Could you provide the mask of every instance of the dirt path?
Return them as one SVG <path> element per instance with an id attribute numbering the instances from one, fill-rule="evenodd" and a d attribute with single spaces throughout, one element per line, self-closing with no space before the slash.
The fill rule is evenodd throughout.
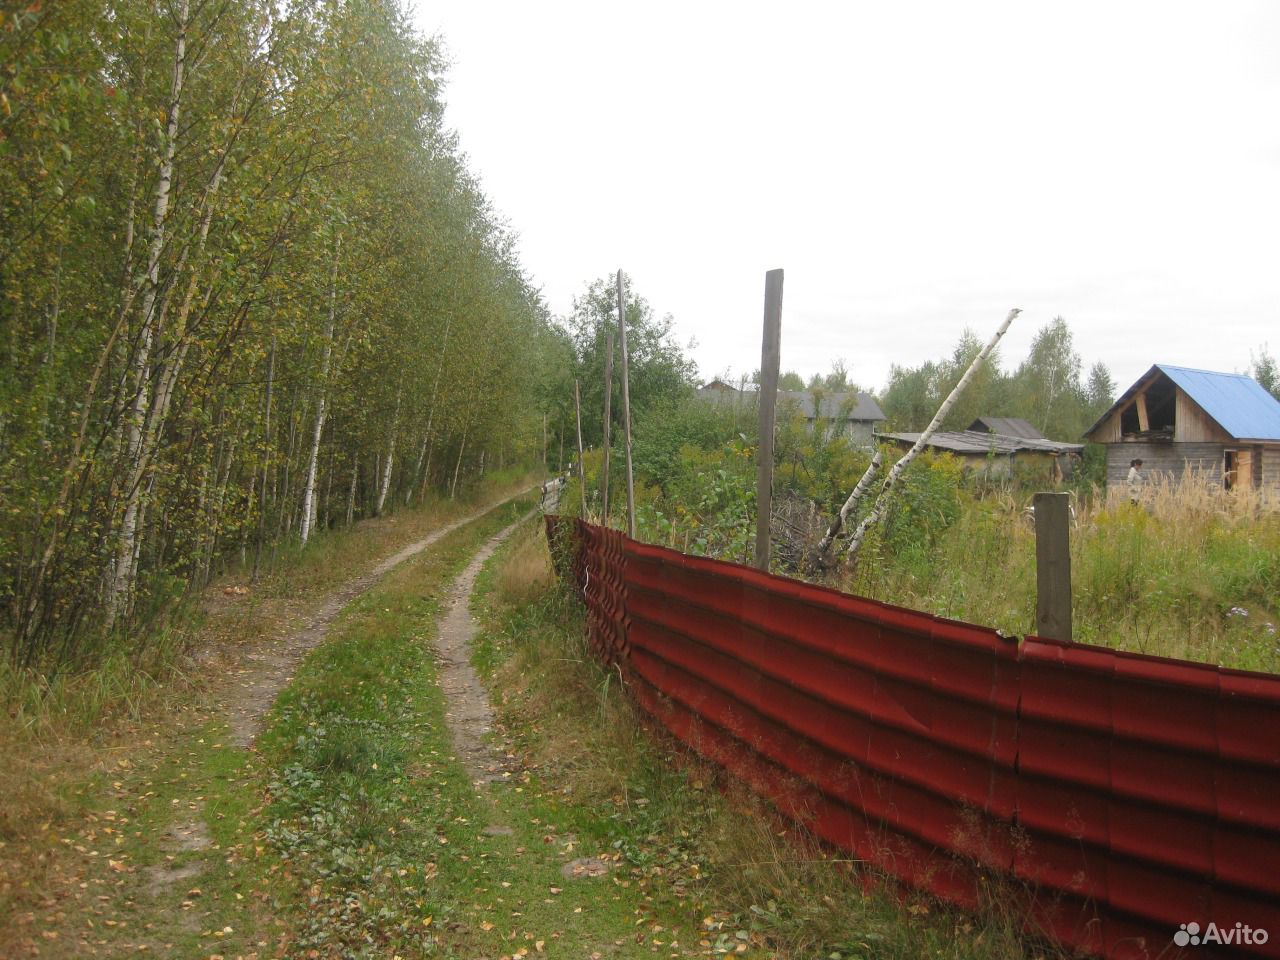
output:
<path id="1" fill-rule="evenodd" d="M 537 511 L 532 511 L 490 538 L 451 585 L 448 609 L 442 617 L 436 643 L 441 667 L 440 682 L 447 701 L 446 716 L 451 732 L 456 755 L 476 785 L 503 780 L 506 770 L 505 756 L 492 748 L 484 737 L 493 729 L 493 715 L 487 693 L 470 663 L 470 644 L 477 628 L 468 605 L 479 572 L 501 543 Z"/>
<path id="2" fill-rule="evenodd" d="M 263 728 L 265 718 L 280 691 L 292 678 L 295 669 L 304 656 L 323 641 L 330 627 L 347 604 L 365 592 L 391 570 L 454 531 L 528 491 L 522 491 L 501 501 L 489 504 L 473 513 L 451 522 L 379 562 L 368 572 L 350 580 L 334 591 L 316 608 L 302 628 L 284 637 L 264 643 L 243 657 L 243 661 L 235 669 L 236 675 L 227 689 L 223 706 L 230 728 L 230 741 L 239 746 L 249 748 Z"/>

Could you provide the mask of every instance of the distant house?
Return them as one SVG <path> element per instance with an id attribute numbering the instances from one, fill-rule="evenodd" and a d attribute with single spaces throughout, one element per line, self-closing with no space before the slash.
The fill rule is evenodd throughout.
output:
<path id="1" fill-rule="evenodd" d="M 1280 494 L 1280 402 L 1248 376 L 1156 364 L 1126 391 L 1085 434 L 1087 440 L 1107 445 L 1107 485 L 1124 485 L 1131 459 L 1142 459 L 1148 475 L 1160 472 L 1177 479 L 1190 470 L 1227 490 L 1241 485 Z"/>
<path id="2" fill-rule="evenodd" d="M 822 388 L 812 390 L 778 391 L 777 415 L 779 421 L 788 416 L 801 416 L 811 430 L 821 427 L 830 436 L 841 435 L 860 446 L 869 447 L 874 444 L 875 428 L 887 418 L 871 394 L 851 391 L 828 391 Z M 758 398 L 758 390 L 754 387 L 742 391 L 717 378 L 698 389 L 699 397 L 714 404 L 755 404 Z"/>
<path id="3" fill-rule="evenodd" d="M 1033 426 L 1029 421 L 1020 418 L 984 416 L 977 418 L 966 430 L 995 434 L 1008 437 L 1015 437 L 1027 439 L 1047 439 L 1044 434 Z"/>
<path id="4" fill-rule="evenodd" d="M 778 418 L 797 413 L 802 416 L 811 430 L 821 427 L 831 435 L 843 436 L 860 446 L 869 447 L 873 445 L 876 427 L 887 419 L 873 396 L 864 392 L 842 391 L 828 392 L 821 388 L 812 390 L 778 391 Z"/>
<path id="5" fill-rule="evenodd" d="M 709 382 L 699 389 L 699 393 L 738 393 L 737 389 L 724 381 L 717 378 Z"/>
<path id="6" fill-rule="evenodd" d="M 992 478 L 1011 476 L 1015 466 L 1032 473 L 1043 473 L 1046 480 L 1055 481 L 1071 477 L 1084 445 L 1047 440 L 1026 421 L 1013 418 L 979 418 L 968 430 L 935 432 L 926 443 L 926 447 L 934 451 L 949 453 L 961 460 L 967 470 Z M 920 433 L 885 433 L 879 439 L 891 441 L 905 451 L 913 447 L 920 437 Z M 977 427 L 982 423 L 1003 425 L 1035 436 L 997 433 Z"/>

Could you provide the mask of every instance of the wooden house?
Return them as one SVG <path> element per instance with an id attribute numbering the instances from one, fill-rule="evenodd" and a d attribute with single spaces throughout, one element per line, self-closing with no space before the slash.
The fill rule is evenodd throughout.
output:
<path id="1" fill-rule="evenodd" d="M 1280 495 L 1280 402 L 1248 376 L 1157 364 L 1132 385 L 1085 434 L 1086 440 L 1107 445 L 1107 486 L 1123 486 L 1132 459 L 1143 459 L 1143 470 L 1150 476 L 1162 473 L 1176 479 L 1190 471 L 1228 489 L 1243 485 Z"/>
<path id="2" fill-rule="evenodd" d="M 1037 476 L 1048 482 L 1058 482 L 1071 476 L 1083 450 L 1083 445 L 1053 441 L 1044 438 L 1010 435 L 972 428 L 962 431 L 940 431 L 933 434 L 924 445 L 933 451 L 950 454 L 960 460 L 966 470 L 991 479 L 1011 478 L 1018 472 L 1025 476 Z M 892 442 L 905 452 L 918 441 L 920 433 L 879 433 L 879 439 Z M 1039 433 L 1027 424 L 1030 432 Z"/>
<path id="3" fill-rule="evenodd" d="M 830 436 L 843 436 L 859 446 L 873 447 L 875 431 L 886 418 L 875 399 L 865 392 L 845 391 L 828 391 L 822 388 L 778 392 L 778 418 L 796 414 L 802 417 L 810 430 L 820 429 Z"/>
<path id="4" fill-rule="evenodd" d="M 823 388 L 804 390 L 780 390 L 777 394 L 777 416 L 780 421 L 787 417 L 796 416 L 803 420 L 809 431 L 820 430 L 826 437 L 842 436 L 859 446 L 869 448 L 875 445 L 875 429 L 887 419 L 875 399 L 869 393 L 850 391 L 829 391 Z M 757 389 L 740 390 L 719 380 L 714 380 L 697 390 L 699 398 L 718 405 L 748 405 L 753 408 L 759 399 Z"/>

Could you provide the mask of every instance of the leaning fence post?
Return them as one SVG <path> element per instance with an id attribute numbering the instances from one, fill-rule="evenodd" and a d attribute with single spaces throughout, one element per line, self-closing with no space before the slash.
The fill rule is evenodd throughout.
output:
<path id="1" fill-rule="evenodd" d="M 632 460 L 631 427 L 629 400 L 628 349 L 625 314 L 623 274 L 620 268 L 616 276 L 618 311 L 618 321 L 621 355 L 621 388 L 626 478 L 627 523 L 628 536 L 634 539 L 636 535 L 634 484 Z"/>
<path id="2" fill-rule="evenodd" d="M 1072 640 L 1072 599 L 1069 539 L 1070 517 L 1069 494 L 1042 492 L 1034 495 L 1034 517 L 1036 540 L 1037 584 L 1037 606 L 1035 630 L 1040 637 L 1068 641 Z"/>
<path id="3" fill-rule="evenodd" d="M 614 345 L 614 331 L 610 319 L 607 315 L 603 321 L 607 327 L 606 342 L 606 354 L 604 368 L 604 403 L 602 436 L 603 458 L 601 480 L 602 514 L 601 525 L 609 527 L 609 484 L 611 441 L 611 406 Z"/>
<path id="4" fill-rule="evenodd" d="M 771 510 L 775 412 L 780 361 L 780 330 L 783 284 L 783 269 L 776 269 L 766 272 L 766 283 L 759 396 L 759 438 L 757 492 L 757 520 L 754 563 L 757 568 L 768 571 L 770 554 Z"/>

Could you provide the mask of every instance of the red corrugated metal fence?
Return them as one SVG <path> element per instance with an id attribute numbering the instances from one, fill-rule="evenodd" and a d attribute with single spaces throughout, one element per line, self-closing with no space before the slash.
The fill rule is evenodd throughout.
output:
<path id="1" fill-rule="evenodd" d="M 1027 637 L 1021 645 L 988 629 L 868 600 L 739 566 L 640 543 L 583 521 L 547 517 L 548 534 L 586 604 L 590 643 L 599 659 L 622 670 L 637 703 L 698 754 L 724 767 L 814 833 L 908 883 L 964 906 L 975 906 L 992 884 L 1025 897 L 1029 923 L 1071 945 L 1113 958 L 1174 955 L 1173 935 L 1187 922 L 1233 931 L 1237 922 L 1270 933 L 1269 943 L 1246 945 L 1245 953 L 1280 957 L 1280 678 Z"/>

